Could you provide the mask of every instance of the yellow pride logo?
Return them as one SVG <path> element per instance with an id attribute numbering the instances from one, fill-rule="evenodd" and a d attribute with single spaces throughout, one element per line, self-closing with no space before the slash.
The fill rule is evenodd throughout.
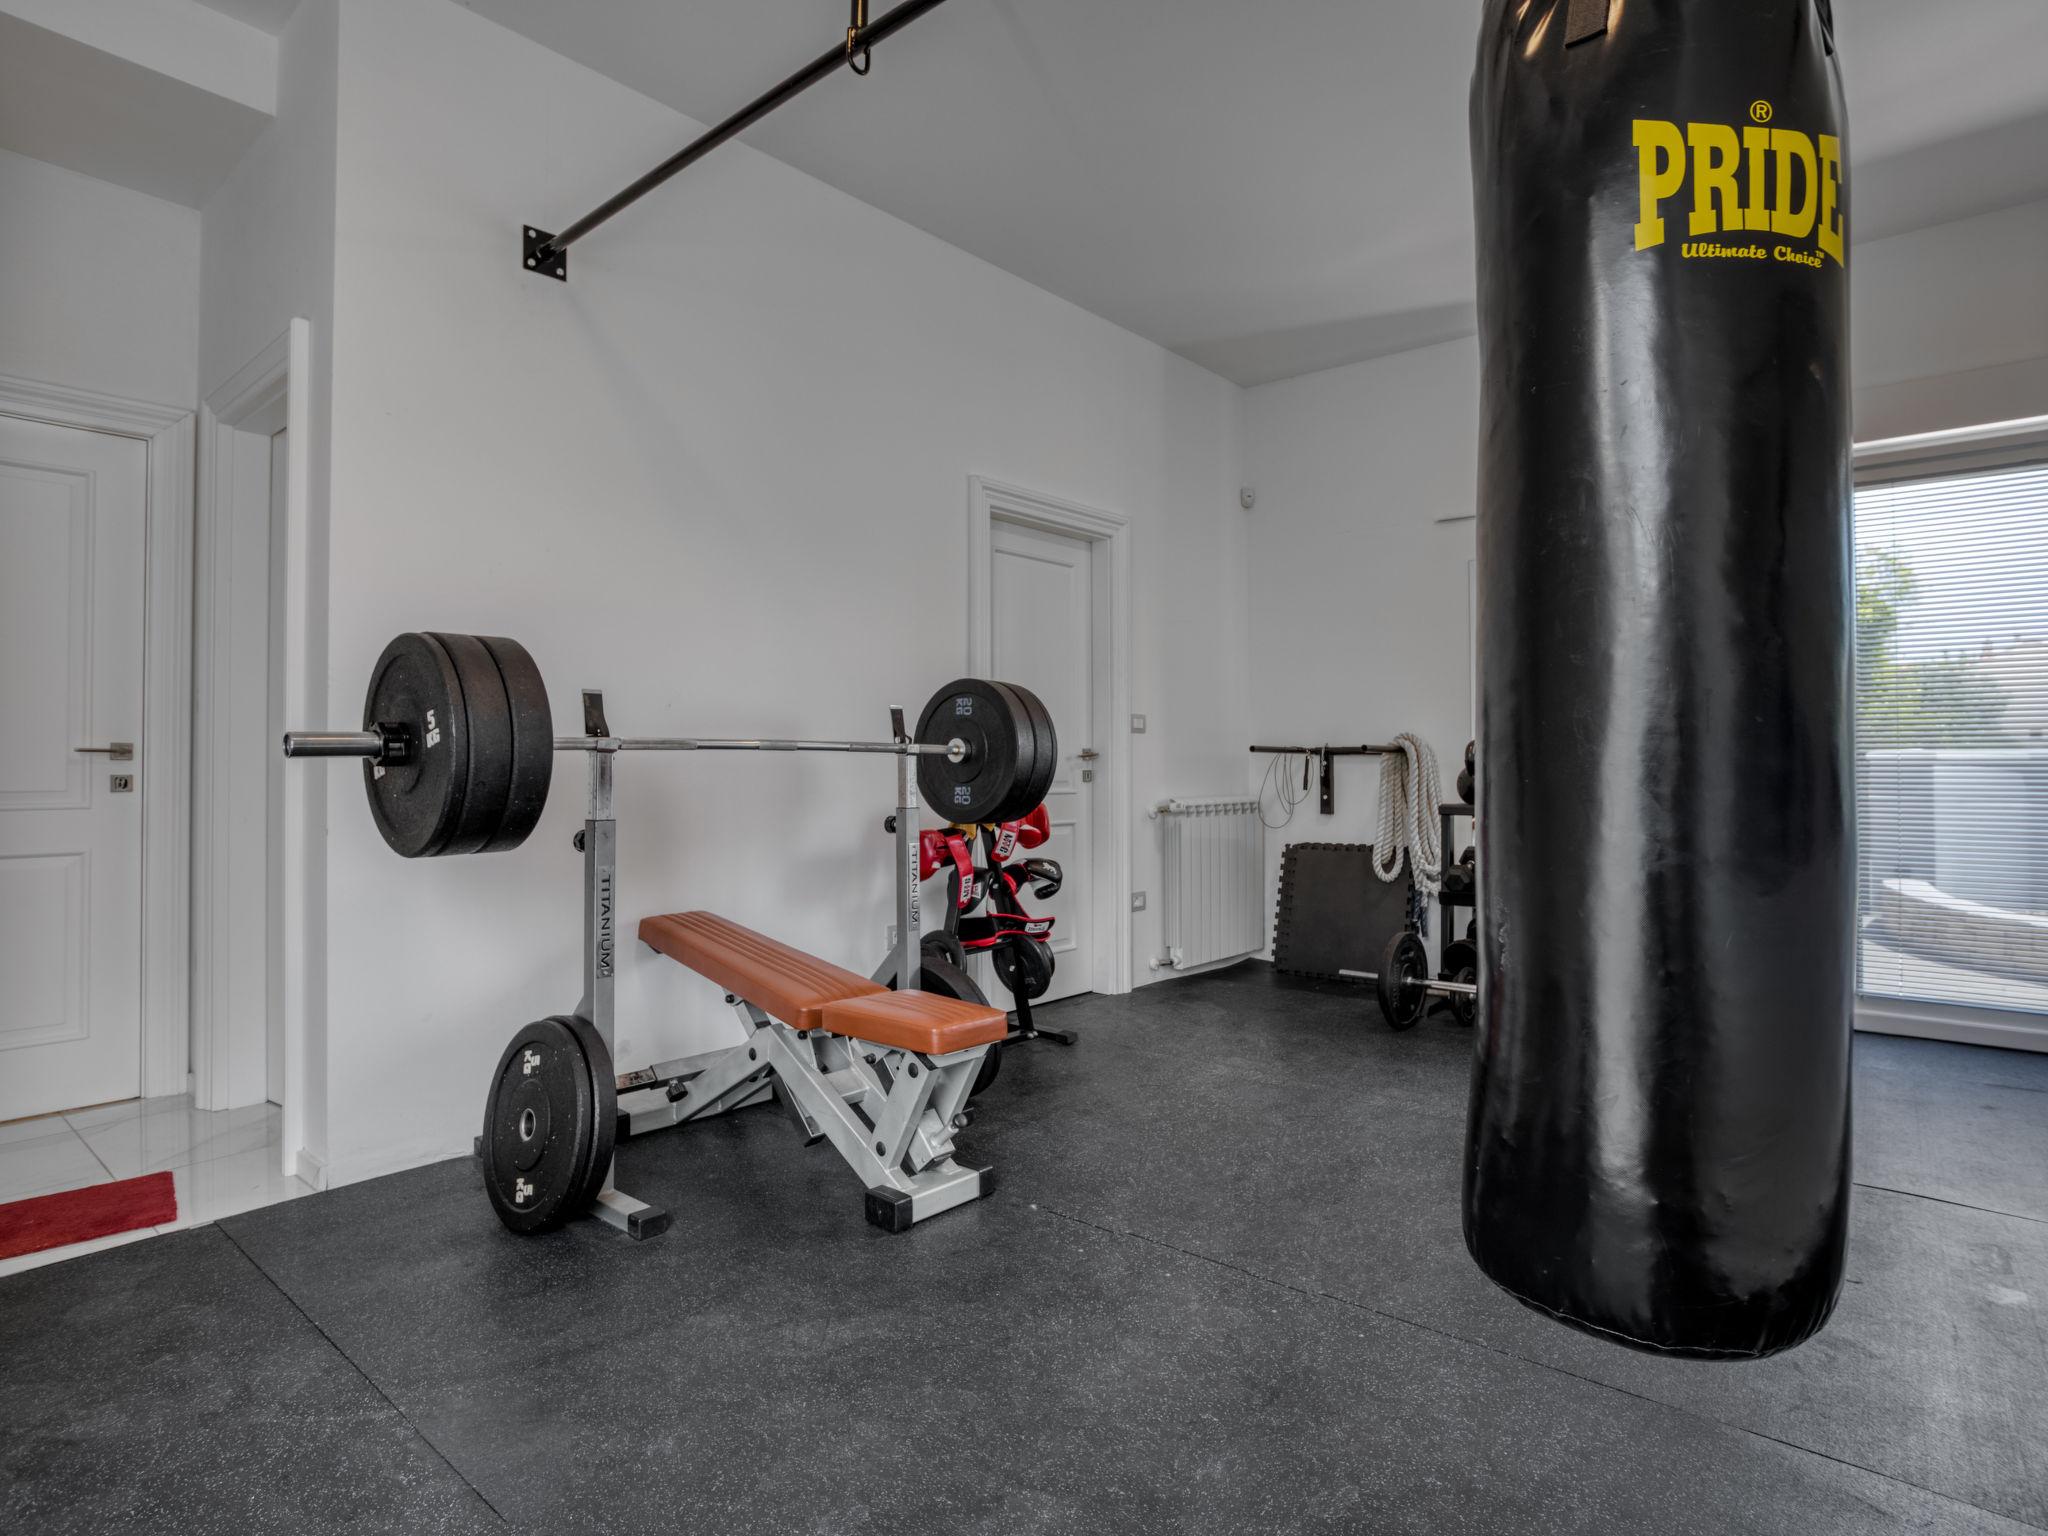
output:
<path id="1" fill-rule="evenodd" d="M 1689 191 L 1684 258 L 1741 257 L 1823 266 L 1823 257 L 1845 265 L 1844 170 L 1841 141 L 1838 136 L 1763 126 L 1775 115 L 1769 102 L 1758 99 L 1748 109 L 1753 125 L 1635 119 L 1632 141 L 1638 153 L 1639 215 L 1633 231 L 1637 251 L 1664 244 L 1668 235 L 1666 206 Z M 1807 244 L 1767 246 L 1753 238 L 1731 243 L 1703 242 L 1700 237 L 1737 233 L 1772 235 Z"/>

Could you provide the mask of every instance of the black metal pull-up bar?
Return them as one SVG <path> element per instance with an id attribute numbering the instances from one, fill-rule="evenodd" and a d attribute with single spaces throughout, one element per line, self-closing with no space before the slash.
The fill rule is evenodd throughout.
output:
<path id="1" fill-rule="evenodd" d="M 862 76 L 868 72 L 870 50 L 944 0 L 906 0 L 871 23 L 867 21 L 867 0 L 851 0 L 851 19 L 843 45 L 836 46 L 700 136 L 696 140 L 559 233 L 551 233 L 529 225 L 524 231 L 522 257 L 526 269 L 566 282 L 568 247 L 657 187 L 843 66 Z"/>

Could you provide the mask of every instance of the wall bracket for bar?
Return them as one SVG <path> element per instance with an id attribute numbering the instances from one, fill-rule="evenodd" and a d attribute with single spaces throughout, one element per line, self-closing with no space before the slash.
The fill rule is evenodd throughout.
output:
<path id="1" fill-rule="evenodd" d="M 1325 815 L 1334 814 L 1334 759 L 1340 756 L 1380 756 L 1400 753 L 1403 749 L 1399 746 L 1366 744 L 1354 746 L 1325 745 L 1318 746 L 1287 746 L 1253 745 L 1249 750 L 1254 754 L 1315 756 L 1321 758 L 1319 813 Z"/>
<path id="2" fill-rule="evenodd" d="M 522 255 L 525 267 L 539 274 L 567 282 L 567 251 L 556 251 L 551 244 L 555 237 L 554 233 L 527 226 L 523 230 Z"/>
<path id="3" fill-rule="evenodd" d="M 863 77 L 870 71 L 872 49 L 944 0 L 904 0 L 878 19 L 867 21 L 867 0 L 852 0 L 849 26 L 844 40 L 697 138 L 686 147 L 598 207 L 555 234 L 530 225 L 523 229 L 521 261 L 526 270 L 560 281 L 567 281 L 567 247 L 666 181 L 815 84 L 842 69 Z"/>

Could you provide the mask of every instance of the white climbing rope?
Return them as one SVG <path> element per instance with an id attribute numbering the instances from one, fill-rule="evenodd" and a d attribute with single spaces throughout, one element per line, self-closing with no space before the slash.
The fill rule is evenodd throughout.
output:
<path id="1" fill-rule="evenodd" d="M 1403 733 L 1393 739 L 1400 752 L 1381 757 L 1379 820 L 1373 855 L 1374 871 L 1382 881 L 1392 882 L 1401 872 L 1404 856 L 1411 867 L 1416 888 L 1426 902 L 1439 894 L 1442 869 L 1442 837 L 1439 810 L 1441 792 L 1437 761 L 1429 745 L 1413 734 Z"/>

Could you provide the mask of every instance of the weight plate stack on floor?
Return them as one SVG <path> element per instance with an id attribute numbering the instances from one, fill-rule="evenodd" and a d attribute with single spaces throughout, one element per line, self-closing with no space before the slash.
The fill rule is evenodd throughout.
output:
<path id="1" fill-rule="evenodd" d="M 511 717 L 512 769 L 504 812 L 481 852 L 498 852 L 516 848 L 527 838 L 540 818 L 550 787 L 554 757 L 552 715 L 544 680 L 530 653 L 517 640 L 494 636 L 477 636 L 477 640 L 488 651 L 499 671 Z"/>
<path id="2" fill-rule="evenodd" d="M 399 733 L 407 743 L 407 759 L 399 763 L 364 763 L 364 782 L 374 822 L 389 847 L 406 858 L 440 854 L 462 820 L 469 774 L 470 742 L 461 684 L 454 662 L 438 641 L 425 634 L 405 633 L 390 642 L 373 668 L 364 706 L 363 727 Z"/>
<path id="3" fill-rule="evenodd" d="M 1381 959 L 1376 982 L 1377 999 L 1387 1024 L 1396 1031 L 1405 1031 L 1420 1021 L 1427 1007 L 1429 995 L 1420 984 L 1428 975 L 1426 946 L 1418 935 L 1409 931 L 1398 934 L 1389 942 Z"/>
<path id="4" fill-rule="evenodd" d="M 608 1056 L 589 1023 L 575 1016 L 553 1016 L 521 1028 L 501 1057 L 488 1094 L 481 1149 L 486 1189 L 497 1216 L 508 1229 L 523 1234 L 547 1230 L 587 1210 L 609 1170 L 616 1131 L 616 1096 Z"/>
<path id="5" fill-rule="evenodd" d="M 438 643 L 454 664 L 461 690 L 461 712 L 466 722 L 469 744 L 467 780 L 454 830 L 442 845 L 433 850 L 436 854 L 455 855 L 482 852 L 503 820 L 510 793 L 514 764 L 513 721 L 504 681 L 490 652 L 476 636 L 438 631 L 426 637 Z"/>
<path id="6" fill-rule="evenodd" d="M 1478 958 L 1475 944 L 1468 939 L 1451 941 L 1443 951 L 1440 975 L 1445 980 L 1476 986 Z M 1477 995 L 1451 994 L 1447 1000 L 1458 1023 L 1469 1027 L 1477 1020 Z"/>

